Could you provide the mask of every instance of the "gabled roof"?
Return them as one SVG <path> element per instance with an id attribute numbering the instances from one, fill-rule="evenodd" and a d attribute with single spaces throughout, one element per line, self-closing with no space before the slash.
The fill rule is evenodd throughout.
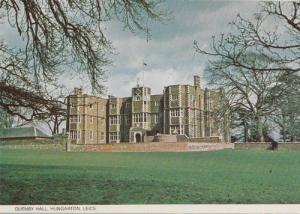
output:
<path id="1" fill-rule="evenodd" d="M 28 138 L 35 137 L 46 138 L 50 137 L 50 136 L 46 134 L 39 129 L 34 127 L 21 127 L 19 128 L 6 128 L 0 129 L 0 139 L 19 138 Z"/>

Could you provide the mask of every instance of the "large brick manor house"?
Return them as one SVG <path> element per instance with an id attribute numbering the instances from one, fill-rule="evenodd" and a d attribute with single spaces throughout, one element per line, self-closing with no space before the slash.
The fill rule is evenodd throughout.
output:
<path id="1" fill-rule="evenodd" d="M 229 142 L 229 135 L 228 118 L 224 118 L 217 120 L 215 116 L 219 109 L 224 107 L 224 95 L 222 90 L 216 90 L 200 89 L 200 76 L 194 76 L 194 85 L 171 85 L 164 88 L 163 94 L 155 95 L 151 95 L 151 89 L 147 87 L 137 85 L 133 88 L 131 97 L 117 97 L 109 96 L 108 99 L 84 94 L 80 88 L 75 88 L 74 93 L 68 97 L 68 109 L 67 130 L 73 143 L 82 144 L 98 144 L 128 142 L 136 143 L 141 142 L 148 141 L 149 136 L 166 135 L 182 135 L 189 139 L 217 137 L 220 142 Z"/>

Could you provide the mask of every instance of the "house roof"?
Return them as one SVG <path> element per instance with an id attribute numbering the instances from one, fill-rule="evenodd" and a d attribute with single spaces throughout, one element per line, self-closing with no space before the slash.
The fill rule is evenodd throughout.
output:
<path id="1" fill-rule="evenodd" d="M 37 137 L 45 138 L 50 137 L 50 136 L 46 134 L 39 129 L 34 127 L 21 127 L 19 128 L 6 128 L 0 129 L 0 139 L 18 138 L 22 138 Z"/>

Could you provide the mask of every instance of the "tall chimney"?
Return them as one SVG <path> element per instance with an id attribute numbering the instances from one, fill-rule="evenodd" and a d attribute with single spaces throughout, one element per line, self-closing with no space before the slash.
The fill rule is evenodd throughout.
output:
<path id="1" fill-rule="evenodd" d="M 195 87 L 199 87 L 200 89 L 200 76 L 196 75 L 194 75 L 194 85 Z"/>

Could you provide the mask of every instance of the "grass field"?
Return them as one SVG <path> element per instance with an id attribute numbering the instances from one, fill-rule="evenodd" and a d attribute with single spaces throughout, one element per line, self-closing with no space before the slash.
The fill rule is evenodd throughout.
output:
<path id="1" fill-rule="evenodd" d="M 300 151 L 293 151 L 238 151 L 228 150 L 212 152 L 190 153 L 70 153 L 42 150 L 20 150 L 0 149 L 0 204 L 145 204 L 154 204 L 161 203 L 165 204 L 236 203 L 300 203 Z"/>

